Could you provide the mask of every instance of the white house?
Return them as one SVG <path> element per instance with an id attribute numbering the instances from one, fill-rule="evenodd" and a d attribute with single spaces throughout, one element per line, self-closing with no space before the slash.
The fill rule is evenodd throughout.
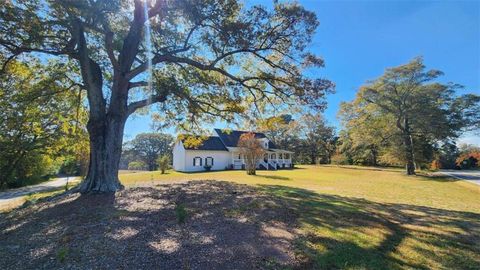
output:
<path id="1" fill-rule="evenodd" d="M 185 172 L 205 171 L 206 166 L 211 167 L 211 170 L 244 169 L 244 160 L 237 146 L 239 139 L 242 134 L 247 133 L 247 131 L 225 131 L 218 129 L 214 129 L 214 135 L 206 137 L 199 146 L 191 147 L 185 147 L 184 140 L 178 140 L 175 144 L 173 150 L 173 170 Z M 260 140 L 265 150 L 264 158 L 258 162 L 257 167 L 259 169 L 273 170 L 292 167 L 292 161 L 291 157 L 293 152 L 285 150 L 279 149 L 262 133 L 254 133 L 256 138 Z"/>

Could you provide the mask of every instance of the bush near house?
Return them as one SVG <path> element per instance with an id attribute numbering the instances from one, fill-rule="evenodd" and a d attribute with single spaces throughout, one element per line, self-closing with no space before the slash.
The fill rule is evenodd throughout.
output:
<path id="1" fill-rule="evenodd" d="M 163 156 L 162 156 L 157 159 L 157 163 L 162 174 L 164 174 L 167 169 L 169 169 L 170 163 L 170 157 L 166 155 L 165 155 Z"/>

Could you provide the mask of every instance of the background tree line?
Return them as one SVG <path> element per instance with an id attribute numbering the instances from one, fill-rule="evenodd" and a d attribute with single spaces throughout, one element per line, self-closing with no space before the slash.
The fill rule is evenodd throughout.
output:
<path id="1" fill-rule="evenodd" d="M 334 163 L 349 164 L 400 166 L 405 166 L 407 174 L 414 174 L 417 168 L 432 168 L 432 162 L 437 165 L 433 168 L 453 168 L 458 167 L 456 160 L 461 152 L 457 149 L 455 142 L 465 131 L 478 130 L 480 121 L 480 96 L 473 94 L 458 94 L 462 86 L 452 83 L 441 83 L 437 80 L 443 73 L 437 70 L 427 70 L 421 58 L 416 58 L 407 64 L 387 69 L 382 76 L 361 86 L 354 101 L 342 103 L 339 114 L 344 128 L 339 135 L 337 152 L 334 158 Z"/>
<path id="2" fill-rule="evenodd" d="M 437 79 L 444 74 L 437 70 L 427 70 L 421 58 L 416 58 L 406 64 L 387 69 L 383 75 L 360 87 L 354 100 L 350 102 L 343 102 L 339 111 L 339 116 L 342 122 L 342 129 L 336 134 L 335 129 L 327 124 L 320 113 L 307 113 L 295 120 L 289 114 L 257 121 L 256 128 L 265 132 L 279 147 L 294 151 L 295 162 L 308 164 L 325 163 L 378 166 L 389 166 L 406 167 L 406 174 L 415 174 L 415 169 L 466 168 L 478 166 L 478 148 L 470 146 L 462 146 L 458 148 L 455 142 L 464 132 L 478 130 L 480 126 L 480 96 L 473 94 L 458 94 L 464 87 L 453 83 L 442 83 Z"/>
<path id="3" fill-rule="evenodd" d="M 298 164 L 325 164 L 330 163 L 334 152 L 335 154 L 337 137 L 334 127 L 328 124 L 321 113 L 313 113 L 311 112 L 295 119 L 289 114 L 257 120 L 253 129 L 265 133 L 268 138 L 279 148 L 294 151 L 293 161 Z"/>
<path id="4" fill-rule="evenodd" d="M 169 134 L 159 133 L 140 133 L 133 139 L 124 143 L 120 165 L 120 169 L 141 170 L 147 170 L 151 171 L 158 170 L 160 165 L 164 162 L 167 162 L 169 166 L 173 156 L 172 151 L 174 140 L 173 136 Z"/>

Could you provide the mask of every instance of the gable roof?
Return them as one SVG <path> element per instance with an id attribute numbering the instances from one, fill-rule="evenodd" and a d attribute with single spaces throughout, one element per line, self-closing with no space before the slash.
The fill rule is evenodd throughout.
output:
<path id="1" fill-rule="evenodd" d="M 223 131 L 220 129 L 215 129 L 215 131 L 218 135 L 220 139 L 226 147 L 237 147 L 239 139 L 242 134 L 249 133 L 249 131 L 241 131 L 235 130 Z M 259 139 L 266 138 L 265 134 L 264 133 L 252 132 L 255 136 L 255 138 Z M 276 148 L 275 144 L 269 140 L 269 144 L 268 147 L 269 149 Z"/>
<path id="2" fill-rule="evenodd" d="M 219 137 L 211 136 L 208 137 L 202 141 L 201 145 L 199 145 L 194 147 L 188 146 L 190 147 L 185 146 L 184 139 L 181 140 L 185 149 L 188 150 L 205 150 L 224 151 L 228 151 L 228 150 L 220 139 Z"/>

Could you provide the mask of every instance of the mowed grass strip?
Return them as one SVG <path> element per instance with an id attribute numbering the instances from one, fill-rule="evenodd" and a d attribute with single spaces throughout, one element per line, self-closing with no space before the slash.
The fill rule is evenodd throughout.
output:
<path id="1" fill-rule="evenodd" d="M 312 269 L 477 269 L 480 264 L 480 188 L 470 183 L 443 178 L 420 176 L 405 176 L 401 170 L 356 167 L 316 166 L 300 166 L 297 170 L 259 171 L 257 176 L 247 176 L 244 171 L 231 171 L 196 173 L 182 173 L 170 171 L 163 175 L 158 172 L 144 172 L 120 175 L 121 180 L 126 186 L 189 180 L 224 180 L 258 186 L 262 192 L 271 193 L 288 201 L 296 210 L 300 216 L 301 235 L 297 242 L 297 256 L 303 260 L 303 268 Z"/>
<path id="2" fill-rule="evenodd" d="M 185 173 L 170 171 L 163 175 L 159 171 L 128 173 L 120 174 L 120 181 L 127 186 L 148 185 L 152 183 L 166 183 L 190 180 L 220 180 L 252 185 L 277 185 L 304 189 L 316 192 L 320 194 L 328 194 L 346 197 L 361 198 L 380 203 L 397 203 L 438 208 L 443 209 L 480 213 L 480 186 L 463 181 L 439 177 L 409 176 L 404 175 L 402 170 L 358 167 L 316 166 L 303 165 L 294 170 L 258 171 L 256 176 L 246 175 L 245 171 L 225 171 L 190 173 Z"/>

